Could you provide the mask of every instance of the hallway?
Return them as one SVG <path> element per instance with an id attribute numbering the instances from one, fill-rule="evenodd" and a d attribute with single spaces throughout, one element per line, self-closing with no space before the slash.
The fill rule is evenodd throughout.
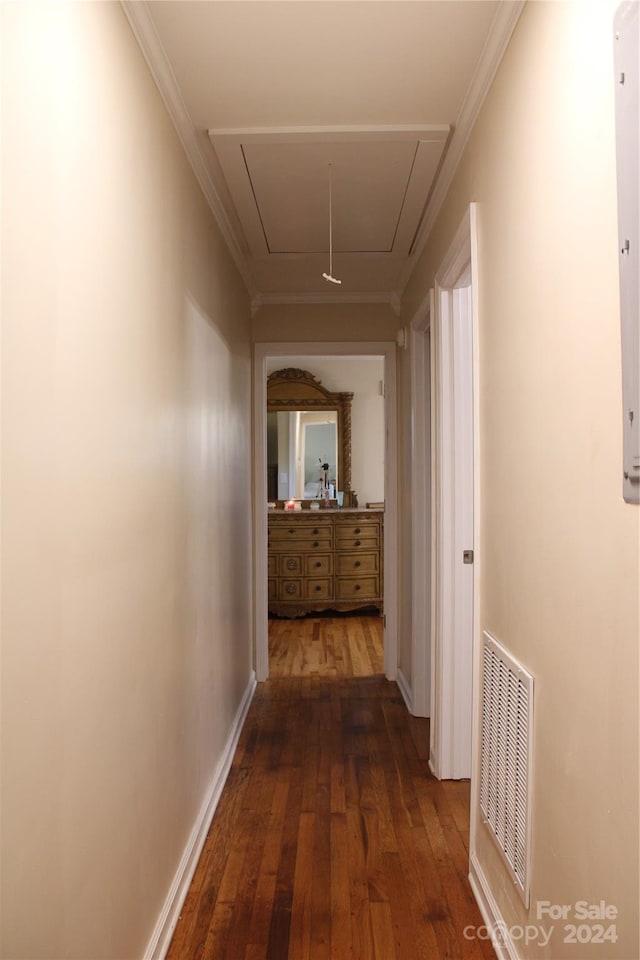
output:
<path id="1" fill-rule="evenodd" d="M 628 439 L 640 418 L 622 399 L 634 352 L 623 348 L 621 294 L 640 245 L 618 215 L 618 105 L 637 95 L 637 54 L 618 69 L 628 33 L 616 24 L 618 0 L 404 2 L 176 2 L 0 2 L 2 234 L 0 312 L 0 811 L 0 960 L 163 960 L 181 958 L 384 960 L 491 957 L 491 942 L 465 938 L 486 920 L 501 960 L 627 960 L 640 957 L 639 824 L 640 506 L 625 500 Z M 301 360 L 326 391 L 352 397 L 336 451 L 352 450 L 333 492 L 360 504 L 385 502 L 380 534 L 367 538 L 366 596 L 385 602 L 384 662 L 372 620 L 321 618 L 271 627 L 276 663 L 269 674 L 268 601 L 334 600 L 356 541 L 332 531 L 269 563 L 268 377 Z M 454 506 L 473 511 L 473 538 L 453 536 L 445 477 L 473 461 L 474 491 Z M 429 715 L 431 768 L 448 761 L 458 732 L 469 743 L 474 783 L 435 782 L 426 769 Z M 463 346 L 455 299 L 472 319 L 472 373 L 445 394 L 442 374 Z M 474 580 L 472 632 L 445 597 L 462 578 Z M 472 452 L 449 415 L 471 391 L 475 402 Z M 277 451 L 279 493 L 292 492 L 292 431 Z M 584 903 L 616 919 L 605 943 L 575 905 Z M 513 681 L 490 700 L 498 645 Z M 367 380 L 359 375 L 354 361 L 378 357 L 384 370 Z M 449 725 L 440 716 L 457 698 L 472 706 L 471 726 L 457 709 Z M 581 941 L 561 923 L 544 924 L 551 908 L 580 929 Z M 368 410 L 384 411 L 384 429 L 373 434 Z M 526 710 L 504 698 L 526 684 Z M 519 842 L 495 820 L 499 803 Z M 350 376 L 326 376 L 340 357 Z"/>
<path id="2" fill-rule="evenodd" d="M 311 958 L 402 960 L 494 957 L 489 942 L 464 938 L 464 928 L 483 924 L 468 882 L 469 783 L 436 781 L 430 776 L 425 757 L 428 741 L 427 721 L 410 718 L 396 685 L 381 674 L 382 652 L 381 620 L 377 617 L 328 618 L 270 622 L 271 673 L 280 675 L 259 685 L 240 739 L 234 761 L 168 955 L 169 960 L 224 957 L 228 960 L 275 960 Z M 299 655 L 298 665 L 288 669 L 287 644 Z"/>

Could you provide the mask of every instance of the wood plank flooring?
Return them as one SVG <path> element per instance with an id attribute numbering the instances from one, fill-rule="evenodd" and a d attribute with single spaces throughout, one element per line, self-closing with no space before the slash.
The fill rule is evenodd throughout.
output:
<path id="1" fill-rule="evenodd" d="M 440 958 L 495 959 L 490 943 L 464 937 L 464 927 L 483 923 L 467 881 L 469 786 L 466 782 L 438 782 L 430 776 L 425 760 L 427 744 L 426 722 L 410 718 L 396 685 L 383 677 L 381 622 L 375 616 L 270 622 L 271 680 L 259 685 L 168 955 L 169 960 L 436 960 Z"/>
<path id="2" fill-rule="evenodd" d="M 335 676 L 350 677 L 369 676 L 383 672 L 382 620 L 377 616 L 346 616 L 342 617 L 322 617 L 293 620 L 269 620 L 269 633 L 270 678 L 283 677 Z"/>

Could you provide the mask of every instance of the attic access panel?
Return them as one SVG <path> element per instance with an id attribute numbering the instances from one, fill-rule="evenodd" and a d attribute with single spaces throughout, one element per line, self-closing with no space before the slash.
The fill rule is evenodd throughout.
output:
<path id="1" fill-rule="evenodd" d="M 327 250 L 328 202 L 328 170 L 331 163 L 333 184 L 333 241 L 336 252 L 392 252 L 418 146 L 414 142 L 348 143 L 337 144 L 259 144 L 243 146 L 243 153 L 269 253 L 319 253 Z"/>
<path id="2" fill-rule="evenodd" d="M 448 140 L 449 125 L 422 125 L 401 127 L 363 127 L 226 130 L 209 130 L 210 135 L 253 258 L 274 260 L 292 255 L 311 256 L 327 250 L 328 206 L 328 164 L 332 164 L 334 199 L 334 249 L 356 255 L 405 256 L 409 253 Z"/>

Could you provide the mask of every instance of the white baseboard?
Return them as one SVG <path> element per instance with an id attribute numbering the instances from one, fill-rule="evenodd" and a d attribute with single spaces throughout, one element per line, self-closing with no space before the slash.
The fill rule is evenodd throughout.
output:
<path id="1" fill-rule="evenodd" d="M 401 669 L 398 669 L 397 677 L 396 680 L 406 706 L 410 713 L 413 713 L 412 702 L 413 700 L 411 688 Z"/>
<path id="2" fill-rule="evenodd" d="M 520 960 L 520 956 L 488 883 L 488 882 L 473 850 L 470 856 L 470 866 L 469 879 L 474 895 L 483 918 L 490 934 L 493 947 L 499 960 Z"/>
<path id="3" fill-rule="evenodd" d="M 256 674 L 252 671 L 248 684 L 230 730 L 226 745 L 215 770 L 187 843 L 155 928 L 144 955 L 144 960 L 164 960 L 193 876 L 214 814 L 229 772 L 238 741 L 256 686 Z"/>

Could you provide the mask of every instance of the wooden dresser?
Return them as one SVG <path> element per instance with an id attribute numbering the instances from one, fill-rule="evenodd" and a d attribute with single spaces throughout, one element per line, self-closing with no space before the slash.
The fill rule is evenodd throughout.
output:
<path id="1" fill-rule="evenodd" d="M 277 616 L 298 617 L 310 612 L 332 609 L 343 611 L 375 606 L 382 614 L 383 604 L 383 511 L 370 509 L 303 510 L 298 512 L 282 510 L 270 511 L 268 519 L 269 527 L 268 582 L 269 611 Z"/>

